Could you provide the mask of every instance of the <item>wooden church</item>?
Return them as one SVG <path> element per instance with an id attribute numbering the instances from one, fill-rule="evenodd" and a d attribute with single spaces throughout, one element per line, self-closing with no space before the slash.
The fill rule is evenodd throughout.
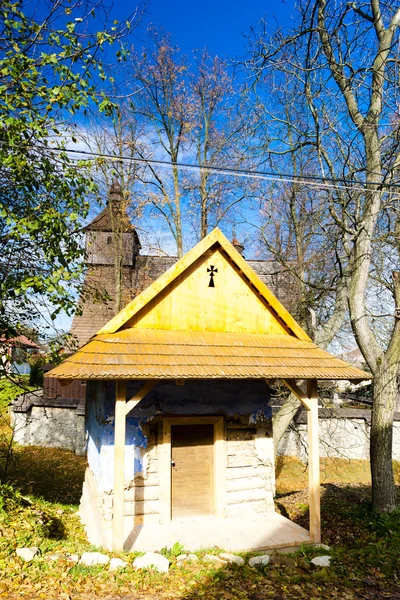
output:
<path id="1" fill-rule="evenodd" d="M 155 550 L 181 542 L 188 551 L 214 545 L 230 550 L 258 550 L 320 541 L 318 422 L 317 380 L 369 380 L 370 375 L 345 363 L 317 347 L 220 230 L 216 229 L 130 302 L 73 355 L 48 374 L 67 384 L 73 380 L 87 380 L 87 411 L 86 418 L 88 463 L 80 511 L 90 543 L 119 550 Z M 274 512 L 274 457 L 269 383 L 279 378 L 304 404 L 308 412 L 310 499 L 310 532 Z"/>

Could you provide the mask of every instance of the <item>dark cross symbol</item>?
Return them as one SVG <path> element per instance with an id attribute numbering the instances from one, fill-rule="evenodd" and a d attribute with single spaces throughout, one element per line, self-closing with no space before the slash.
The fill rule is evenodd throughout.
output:
<path id="1" fill-rule="evenodd" d="M 210 268 L 207 268 L 207 272 L 210 273 L 210 280 L 208 288 L 209 287 L 215 287 L 214 281 L 214 277 L 215 273 L 218 273 L 218 269 L 216 267 L 215 269 L 213 265 L 210 265 Z"/>

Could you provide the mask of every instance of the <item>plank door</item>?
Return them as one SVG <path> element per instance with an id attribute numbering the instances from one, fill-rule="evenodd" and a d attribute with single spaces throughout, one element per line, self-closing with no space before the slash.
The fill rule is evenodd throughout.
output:
<path id="1" fill-rule="evenodd" d="M 212 514 L 214 510 L 214 426 L 210 424 L 194 424 L 190 425 L 171 425 L 171 449 L 172 459 L 171 463 L 172 475 L 171 480 L 172 488 L 171 492 L 172 500 L 172 518 L 189 517 Z"/>

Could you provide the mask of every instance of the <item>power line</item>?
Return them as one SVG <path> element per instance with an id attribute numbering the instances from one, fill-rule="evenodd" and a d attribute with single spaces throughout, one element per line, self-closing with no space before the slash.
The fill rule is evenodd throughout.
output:
<path id="1" fill-rule="evenodd" d="M 134 156 L 128 156 L 122 155 L 118 156 L 105 153 L 93 152 L 95 151 L 51 147 L 36 145 L 26 145 L 26 147 L 54 152 L 85 156 L 95 158 L 110 159 L 115 162 L 133 162 L 141 164 L 147 164 L 156 165 L 165 168 L 177 167 L 187 170 L 205 170 L 211 173 L 217 173 L 240 177 L 246 177 L 270 181 L 278 181 L 286 183 L 296 183 L 337 190 L 338 189 L 365 192 L 369 185 L 378 185 L 381 187 L 399 189 L 400 184 L 392 183 L 363 183 L 359 181 L 311 175 L 299 175 L 284 173 L 277 173 L 266 171 L 255 171 L 250 169 L 246 169 L 205 165 L 201 165 L 194 163 L 174 162 L 158 159 L 151 159 Z M 7 145 L 3 142 L 0 142 L 2 146 Z"/>

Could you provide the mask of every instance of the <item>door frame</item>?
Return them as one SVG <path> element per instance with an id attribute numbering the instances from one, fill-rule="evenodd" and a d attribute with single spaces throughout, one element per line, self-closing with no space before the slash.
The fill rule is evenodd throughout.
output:
<path id="1" fill-rule="evenodd" d="M 189 416 L 187 417 L 173 417 L 163 418 L 163 423 L 162 442 L 159 462 L 160 508 L 159 512 L 160 516 L 160 523 L 165 524 L 171 521 L 172 515 L 172 479 L 171 462 L 172 458 L 171 425 L 187 425 L 210 424 L 214 426 L 213 460 L 214 476 L 214 510 L 217 517 L 225 517 L 226 491 L 226 450 L 224 420 L 224 416 L 209 416 L 193 417 Z"/>

